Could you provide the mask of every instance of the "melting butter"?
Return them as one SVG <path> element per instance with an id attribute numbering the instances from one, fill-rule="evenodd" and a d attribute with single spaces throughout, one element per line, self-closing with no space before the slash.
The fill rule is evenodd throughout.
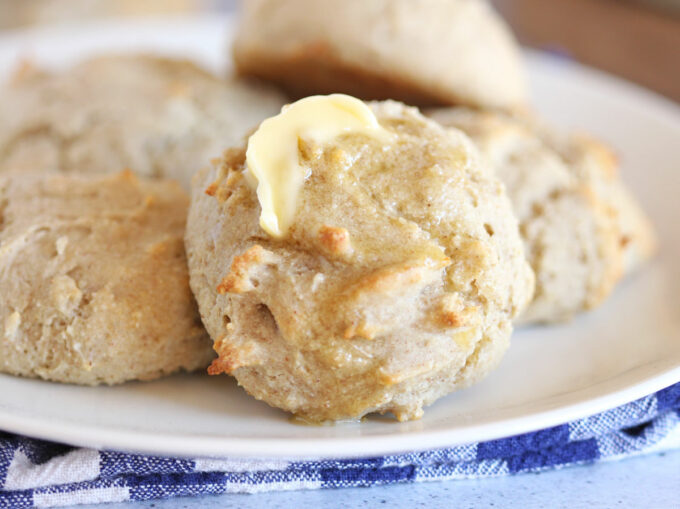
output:
<path id="1" fill-rule="evenodd" d="M 386 143 L 393 139 L 392 134 L 381 126 L 372 111 L 364 102 L 345 94 L 334 94 L 326 96 L 312 96 L 283 107 L 281 113 L 262 122 L 257 131 L 249 138 L 246 155 L 247 170 L 245 174 L 250 185 L 256 189 L 259 202 L 261 206 L 260 225 L 270 235 L 277 238 L 284 237 L 294 220 L 299 192 L 307 175 L 299 160 L 299 138 L 307 139 L 319 144 L 324 144 L 343 134 L 358 133 L 378 139 Z"/>

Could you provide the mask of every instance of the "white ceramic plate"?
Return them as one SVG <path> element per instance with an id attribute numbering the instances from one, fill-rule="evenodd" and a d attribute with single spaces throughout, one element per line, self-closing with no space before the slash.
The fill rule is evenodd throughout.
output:
<path id="1" fill-rule="evenodd" d="M 622 404 L 680 380 L 680 229 L 677 224 L 680 198 L 680 109 L 674 104 L 638 88 L 599 73 L 532 52 L 527 57 L 536 108 L 555 123 L 586 129 L 617 146 L 623 162 L 623 175 L 654 220 L 663 245 L 659 258 L 621 285 L 602 307 L 563 326 L 520 330 L 514 335 L 511 349 L 499 369 L 477 386 L 445 397 L 426 410 L 424 419 L 401 424 L 384 417 L 371 417 L 363 422 L 316 427 L 293 425 L 286 414 L 248 397 L 229 377 L 177 376 L 151 383 L 131 383 L 116 387 L 84 388 L 0 375 L 0 429 L 77 445 L 174 455 L 274 456 L 354 456 L 390 453 L 497 438 L 550 426 Z M 111 23 L 88 28 L 72 27 L 11 34 L 0 37 L 0 73 L 6 73 L 20 58 L 28 56 L 51 65 L 62 65 L 97 51 L 142 49 L 193 57 L 217 70 L 226 59 L 229 33 L 227 19 L 201 19 Z"/>

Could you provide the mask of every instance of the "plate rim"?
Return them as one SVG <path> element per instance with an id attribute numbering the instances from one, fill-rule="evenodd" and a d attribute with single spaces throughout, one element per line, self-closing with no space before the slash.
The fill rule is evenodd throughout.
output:
<path id="1" fill-rule="evenodd" d="M 12 416 L 0 412 L 0 427 L 5 431 L 80 447 L 189 458 L 205 457 L 310 459 L 314 458 L 337 459 L 401 453 L 457 446 L 509 437 L 552 427 L 590 416 L 651 395 L 680 381 L 680 365 L 628 387 L 598 395 L 582 401 L 499 421 L 474 425 L 464 425 L 451 430 L 416 431 L 400 434 L 323 438 L 266 438 L 220 437 L 191 434 L 150 432 L 79 424 L 69 421 L 60 423 L 60 429 L 53 430 L 47 425 L 30 416 Z M 315 454 L 299 454 L 301 450 L 323 451 Z"/>

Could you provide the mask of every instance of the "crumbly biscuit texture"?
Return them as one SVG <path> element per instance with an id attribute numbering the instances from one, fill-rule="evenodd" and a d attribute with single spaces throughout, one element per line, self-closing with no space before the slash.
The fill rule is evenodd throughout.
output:
<path id="1" fill-rule="evenodd" d="M 630 272 L 650 257 L 655 249 L 654 233 L 648 220 L 617 174 L 617 161 L 608 148 L 591 138 L 578 134 L 562 134 L 542 125 L 533 117 L 514 118 L 502 114 L 456 108 L 429 111 L 430 116 L 444 125 L 463 130 L 473 138 L 506 186 L 519 222 L 528 258 L 536 274 L 536 290 L 533 302 L 519 320 L 527 322 L 549 322 L 565 320 L 582 311 L 599 305 L 610 293 L 623 274 Z"/>
<path id="2" fill-rule="evenodd" d="M 275 81 L 294 96 L 342 92 L 366 99 L 395 99 L 416 105 L 460 104 L 509 109 L 522 108 L 527 101 L 525 78 L 518 47 L 508 28 L 485 0 L 422 0 L 416 4 L 411 0 L 250 0 L 243 3 L 243 12 L 234 45 L 235 61 L 239 72 Z"/>
<path id="3" fill-rule="evenodd" d="M 309 174 L 302 188 L 294 222 L 283 240 L 270 237 L 259 226 L 260 207 L 255 193 L 244 178 L 245 149 L 228 150 L 216 168 L 202 170 L 195 179 L 186 236 L 191 282 L 202 316 L 219 356 L 209 369 L 213 373 L 231 373 L 251 395 L 311 421 L 355 418 L 371 412 L 392 412 L 401 420 L 420 417 L 424 406 L 453 390 L 473 383 L 495 367 L 508 346 L 512 320 L 531 298 L 534 276 L 526 263 L 515 219 L 501 183 L 482 164 L 473 143 L 462 133 L 447 131 L 403 104 L 390 101 L 371 105 L 381 125 L 396 136 L 389 145 L 357 133 L 345 134 L 321 147 L 301 137 L 297 153 Z"/>
<path id="4" fill-rule="evenodd" d="M 241 142 L 246 133 L 264 118 L 276 112 L 284 102 L 284 97 L 267 88 L 238 80 L 221 80 L 189 62 L 148 56 L 132 55 L 93 58 L 64 71 L 49 72 L 27 66 L 0 90 L 0 107 L 4 115 L 0 126 L 0 170 L 54 170 L 84 173 L 110 173 L 130 169 L 145 177 L 160 177 L 176 179 L 188 189 L 191 176 L 225 148 Z"/>
<path id="5" fill-rule="evenodd" d="M 189 285 L 183 241 L 188 198 L 175 182 L 142 181 L 129 172 L 107 176 L 72 176 L 36 174 L 0 175 L 0 346 L 0 372 L 77 384 L 113 384 L 135 379 L 148 380 L 182 369 L 189 371 L 205 367 L 213 357 L 210 341 L 201 323 Z"/>

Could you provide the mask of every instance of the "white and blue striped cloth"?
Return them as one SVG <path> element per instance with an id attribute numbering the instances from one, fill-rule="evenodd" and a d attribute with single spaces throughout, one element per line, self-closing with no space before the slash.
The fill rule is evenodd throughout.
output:
<path id="1" fill-rule="evenodd" d="M 641 399 L 599 414 L 555 427 L 518 436 L 462 446 L 380 457 L 334 460 L 297 461 L 293 460 L 185 459 L 166 458 L 71 447 L 0 432 L 0 508 L 51 507 L 84 503 L 135 501 L 173 497 L 241 492 L 352 487 L 397 483 L 486 477 L 537 471 L 577 464 L 621 458 L 658 448 L 661 443 L 680 431 L 680 383 Z"/>

